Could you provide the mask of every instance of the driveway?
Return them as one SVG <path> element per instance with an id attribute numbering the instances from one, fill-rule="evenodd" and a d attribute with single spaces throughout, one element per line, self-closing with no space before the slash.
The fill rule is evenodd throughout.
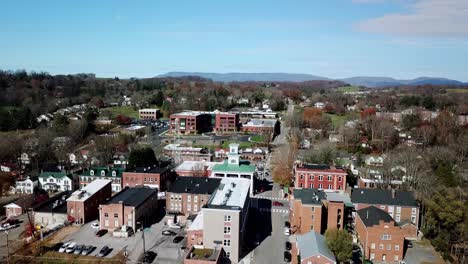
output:
<path id="1" fill-rule="evenodd" d="M 408 248 L 404 259 L 407 264 L 419 264 L 424 262 L 427 263 L 432 263 L 436 264 L 441 263 L 445 263 L 440 256 L 429 243 L 428 241 L 425 241 L 421 242 L 413 242 L 413 248 Z"/>

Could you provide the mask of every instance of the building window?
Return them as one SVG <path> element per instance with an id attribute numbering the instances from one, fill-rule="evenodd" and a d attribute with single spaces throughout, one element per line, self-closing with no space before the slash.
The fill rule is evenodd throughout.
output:
<path id="1" fill-rule="evenodd" d="M 401 207 L 397 207 L 397 210 L 396 210 L 398 214 L 401 213 Z"/>
<path id="2" fill-rule="evenodd" d="M 315 215 L 311 215 L 311 220 L 314 221 L 315 219 Z"/>
<path id="3" fill-rule="evenodd" d="M 412 223 L 416 223 L 416 216 L 414 215 L 411 216 L 411 221 Z"/>
<path id="4" fill-rule="evenodd" d="M 319 184 L 319 188 L 317 189 L 323 189 L 323 185 L 321 184 Z"/>
<path id="5" fill-rule="evenodd" d="M 197 202 L 198 200 L 198 196 L 196 195 L 194 195 L 194 202 Z"/>
<path id="6" fill-rule="evenodd" d="M 310 188 L 314 188 L 314 184 L 310 184 Z"/>
<path id="7" fill-rule="evenodd" d="M 311 207 L 311 211 L 314 212 L 315 212 L 315 207 Z"/>
<path id="8" fill-rule="evenodd" d="M 149 182 L 153 182 L 153 178 L 149 178 Z"/>
<path id="9" fill-rule="evenodd" d="M 338 177 L 338 181 L 341 182 L 342 181 L 342 177 L 340 177 L 342 176 Z"/>
<path id="10" fill-rule="evenodd" d="M 387 244 L 387 250 L 390 251 L 391 249 L 391 244 Z"/>
<path id="11" fill-rule="evenodd" d="M 384 244 L 380 244 L 379 247 L 380 250 L 383 250 L 384 248 Z"/>
<path id="12" fill-rule="evenodd" d="M 147 178 L 145 176 L 144 181 L 145 182 L 147 182 Z"/>
<path id="13" fill-rule="evenodd" d="M 314 179 L 314 176 L 313 175 L 309 175 L 309 179 L 312 180 Z"/>
<path id="14" fill-rule="evenodd" d="M 231 232 L 231 228 L 229 227 L 224 227 L 224 234 L 230 234 Z"/>
<path id="15" fill-rule="evenodd" d="M 190 202 L 191 202 L 191 195 L 188 195 L 187 197 L 187 201 Z"/>
<path id="16" fill-rule="evenodd" d="M 374 260 L 375 258 L 375 253 L 371 253 L 370 256 L 370 260 Z"/>
<path id="17" fill-rule="evenodd" d="M 225 252 L 225 256 L 228 258 L 230 258 L 230 252 Z"/>
<path id="18" fill-rule="evenodd" d="M 388 234 L 384 234 L 381 236 L 381 240 L 391 240 L 391 236 Z"/>
<path id="19" fill-rule="evenodd" d="M 114 218 L 118 218 L 118 213 L 114 213 Z"/>
<path id="20" fill-rule="evenodd" d="M 394 219 L 398 222 L 400 222 L 400 216 L 398 213 L 396 216 L 396 219 Z"/>
<path id="21" fill-rule="evenodd" d="M 319 181 L 323 181 L 323 176 L 321 175 L 319 175 Z"/>
<path id="22" fill-rule="evenodd" d="M 116 171 L 112 171 L 112 176 L 115 177 L 116 175 Z"/>
<path id="23" fill-rule="evenodd" d="M 92 176 L 94 176 L 94 171 L 92 169 L 90 172 L 91 177 Z"/>
<path id="24" fill-rule="evenodd" d="M 108 218 L 108 213 L 104 213 L 104 217 L 107 218 Z"/>
<path id="25" fill-rule="evenodd" d="M 399 251 L 399 245 L 394 245 L 394 249 L 395 251 Z"/>
<path id="26" fill-rule="evenodd" d="M 375 243 L 372 243 L 371 245 L 371 249 L 375 249 Z"/>
<path id="27" fill-rule="evenodd" d="M 395 255 L 394 257 L 394 261 L 398 261 L 399 259 L 398 255 Z"/>
<path id="28" fill-rule="evenodd" d="M 223 241 L 223 245 L 227 247 L 230 247 L 231 243 L 231 241 L 227 239 Z"/>
<path id="29" fill-rule="evenodd" d="M 105 176 L 105 171 L 103 169 L 101 172 L 101 176 Z"/>
<path id="30" fill-rule="evenodd" d="M 328 184 L 328 189 L 332 189 L 332 185 L 330 184 Z"/>
<path id="31" fill-rule="evenodd" d="M 302 180 L 304 175 L 302 173 L 300 176 L 301 181 Z"/>
<path id="32" fill-rule="evenodd" d="M 417 209 L 416 208 L 412 208 L 412 214 L 416 214 L 417 213 Z"/>
<path id="33" fill-rule="evenodd" d="M 300 185 L 301 189 L 303 186 L 303 184 L 301 182 Z"/>
<path id="34" fill-rule="evenodd" d="M 328 181 L 332 181 L 332 176 L 328 176 Z"/>
<path id="35" fill-rule="evenodd" d="M 231 216 L 229 215 L 224 215 L 224 222 L 231 222 Z"/>

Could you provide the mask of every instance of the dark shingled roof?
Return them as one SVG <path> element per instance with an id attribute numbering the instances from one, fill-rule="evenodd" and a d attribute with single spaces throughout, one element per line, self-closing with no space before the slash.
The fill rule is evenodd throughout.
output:
<path id="1" fill-rule="evenodd" d="M 413 195 L 413 192 L 407 191 L 400 191 L 396 190 L 394 199 L 392 196 L 392 190 L 372 189 L 359 188 L 355 188 L 352 192 L 351 197 L 351 201 L 354 203 L 375 204 L 390 205 L 409 206 L 413 207 L 417 207 L 418 205 Z"/>
<path id="2" fill-rule="evenodd" d="M 129 206 L 138 207 L 142 204 L 149 198 L 154 195 L 157 196 L 157 190 L 146 186 L 137 186 L 139 187 L 126 188 L 114 196 L 113 196 L 111 200 L 105 204 L 114 204 L 118 203 L 123 202 L 124 205 Z"/>
<path id="3" fill-rule="evenodd" d="M 212 194 L 220 184 L 221 179 L 217 178 L 195 177 L 178 177 L 174 183 L 171 186 L 168 191 L 172 193 L 182 193 L 203 194 Z"/>
<path id="4" fill-rule="evenodd" d="M 393 223 L 396 227 L 396 223 L 390 215 L 386 212 L 380 209 L 373 206 L 371 206 L 357 211 L 358 214 L 360 218 L 367 227 L 372 227 L 370 226 L 378 225 L 380 221 L 383 221 L 387 223 Z"/>
<path id="5" fill-rule="evenodd" d="M 330 169 L 330 166 L 329 165 L 319 164 L 301 164 L 303 165 L 299 167 L 302 168 L 314 170 L 326 170 Z"/>
<path id="6" fill-rule="evenodd" d="M 146 173 L 151 173 L 160 174 L 168 170 L 170 168 L 166 167 L 159 167 L 153 166 L 151 167 L 137 167 L 133 169 L 127 169 L 126 173 L 127 172 Z"/>
<path id="7" fill-rule="evenodd" d="M 67 204 L 66 199 L 71 196 L 71 192 L 63 192 L 56 195 L 52 198 L 36 206 L 32 209 L 36 212 L 51 213 L 59 213 L 66 214 L 67 212 Z M 56 204 L 55 208 L 54 204 Z M 59 201 L 56 203 L 54 202 Z"/>
<path id="8" fill-rule="evenodd" d="M 320 205 L 322 204 L 322 200 L 325 200 L 325 194 L 323 191 L 316 189 L 305 188 L 303 189 L 294 189 L 293 191 L 294 199 L 300 199 L 303 205 L 304 204 L 309 204 Z"/>

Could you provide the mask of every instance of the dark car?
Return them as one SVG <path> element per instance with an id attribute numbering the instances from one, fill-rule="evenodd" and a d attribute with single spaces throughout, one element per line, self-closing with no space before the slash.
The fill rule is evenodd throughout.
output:
<path id="1" fill-rule="evenodd" d="M 184 238 L 183 236 L 177 236 L 173 239 L 173 243 L 177 243 L 181 242 Z"/>
<path id="2" fill-rule="evenodd" d="M 413 248 L 413 244 L 410 240 L 408 243 L 408 248 Z"/>
<path id="3" fill-rule="evenodd" d="M 284 261 L 287 262 L 291 262 L 292 257 L 290 252 L 286 251 L 284 253 Z"/>
<path id="4" fill-rule="evenodd" d="M 291 251 L 292 246 L 291 242 L 287 241 L 285 243 L 285 249 L 289 251 L 290 249 Z"/>
<path id="5" fill-rule="evenodd" d="M 143 257 L 142 258 L 142 262 L 145 263 L 152 263 L 156 257 L 157 255 L 158 254 L 152 251 L 146 251 Z"/>
<path id="6" fill-rule="evenodd" d="M 110 249 L 108 246 L 104 246 L 100 251 L 97 256 L 99 257 L 103 257 L 107 255 Z"/>
<path id="7" fill-rule="evenodd" d="M 168 230 L 164 230 L 163 232 L 162 230 L 162 234 L 168 236 L 172 236 L 176 235 L 176 233 L 172 231 Z"/>
<path id="8" fill-rule="evenodd" d="M 290 227 L 290 222 L 286 221 L 285 222 L 284 227 L 290 228 L 291 226 Z"/>
<path id="9" fill-rule="evenodd" d="M 96 235 L 97 237 L 101 237 L 105 235 L 108 231 L 104 229 L 102 229 L 98 231 L 97 230 Z"/>
<path id="10" fill-rule="evenodd" d="M 78 245 L 75 249 L 75 251 L 73 253 L 76 255 L 80 255 L 84 249 L 85 246 L 83 245 Z"/>

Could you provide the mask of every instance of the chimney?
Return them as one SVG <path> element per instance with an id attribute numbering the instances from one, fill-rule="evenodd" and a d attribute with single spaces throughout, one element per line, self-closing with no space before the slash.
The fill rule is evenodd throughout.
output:
<path id="1" fill-rule="evenodd" d="M 395 199 L 396 195 L 396 190 L 394 189 L 391 190 L 392 195 L 392 199 Z"/>
<path id="2" fill-rule="evenodd" d="M 369 210 L 366 210 L 366 219 L 370 218 L 369 217 Z"/>

